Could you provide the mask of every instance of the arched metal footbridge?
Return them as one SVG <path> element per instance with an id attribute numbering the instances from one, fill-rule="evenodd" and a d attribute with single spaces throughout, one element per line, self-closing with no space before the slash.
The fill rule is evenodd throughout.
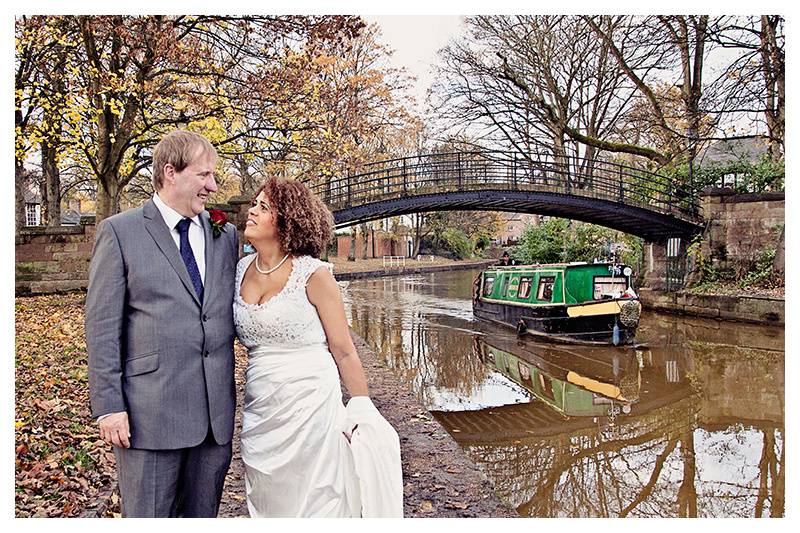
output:
<path id="1" fill-rule="evenodd" d="M 361 172 L 311 187 L 333 212 L 336 227 L 344 227 L 387 217 L 421 212 L 451 210 L 479 210 L 533 213 L 579 220 L 604 226 L 642 237 L 649 242 L 661 242 L 670 237 L 688 238 L 703 230 L 696 191 L 677 186 L 666 176 L 607 161 L 573 158 L 561 160 L 531 160 L 510 152 L 483 151 L 425 154 L 366 164 Z"/>

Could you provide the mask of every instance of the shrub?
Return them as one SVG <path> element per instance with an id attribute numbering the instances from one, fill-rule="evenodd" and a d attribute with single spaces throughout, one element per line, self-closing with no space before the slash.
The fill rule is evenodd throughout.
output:
<path id="1" fill-rule="evenodd" d="M 441 240 L 447 249 L 458 259 L 464 259 L 470 257 L 473 252 L 473 245 L 466 233 L 461 230 L 449 228 L 444 231 L 441 236 Z"/>
<path id="2" fill-rule="evenodd" d="M 611 260 L 610 243 L 621 243 L 624 247 L 619 259 L 624 263 L 635 267 L 641 264 L 643 249 L 642 239 L 600 226 L 586 223 L 576 222 L 571 223 L 566 219 L 555 218 L 546 220 L 537 226 L 527 226 L 523 233 L 518 244 L 510 254 L 519 263 L 548 263 L 582 261 L 591 262 L 595 259 Z"/>

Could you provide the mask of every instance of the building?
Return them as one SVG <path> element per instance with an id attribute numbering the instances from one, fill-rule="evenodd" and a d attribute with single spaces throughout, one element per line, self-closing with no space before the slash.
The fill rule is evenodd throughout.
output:
<path id="1" fill-rule="evenodd" d="M 538 225 L 542 222 L 542 217 L 536 214 L 514 213 L 504 213 L 503 225 L 500 232 L 499 241 L 500 245 L 512 245 L 518 242 L 526 226 L 531 225 Z"/>
<path id="2" fill-rule="evenodd" d="M 727 165 L 739 162 L 746 163 L 757 163 L 762 156 L 767 153 L 767 142 L 762 139 L 732 139 L 715 141 L 699 152 L 695 160 L 695 166 Z M 732 170 L 719 178 L 714 187 L 734 187 L 745 178 L 745 174 Z"/>
<path id="3" fill-rule="evenodd" d="M 82 216 L 94 216 L 94 202 L 87 199 L 72 198 L 68 200 L 62 200 L 61 207 L 61 226 L 73 226 L 79 224 Z M 42 199 L 40 194 L 29 185 L 24 191 L 25 215 L 25 227 L 38 226 L 43 225 L 42 214 Z"/>
<path id="4" fill-rule="evenodd" d="M 41 225 L 41 204 L 42 200 L 39 194 L 28 187 L 26 187 L 24 191 L 25 217 L 25 226 L 36 226 Z"/>

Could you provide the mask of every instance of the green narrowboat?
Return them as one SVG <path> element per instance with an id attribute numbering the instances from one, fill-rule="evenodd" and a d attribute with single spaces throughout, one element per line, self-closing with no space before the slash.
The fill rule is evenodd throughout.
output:
<path id="1" fill-rule="evenodd" d="M 559 342 L 593 345 L 629 345 L 634 343 L 642 305 L 631 285 L 631 267 L 614 263 L 563 263 L 557 264 L 506 266 L 493 266 L 482 271 L 473 283 L 473 314 L 478 318 L 515 328 L 519 335 L 526 334 Z"/>

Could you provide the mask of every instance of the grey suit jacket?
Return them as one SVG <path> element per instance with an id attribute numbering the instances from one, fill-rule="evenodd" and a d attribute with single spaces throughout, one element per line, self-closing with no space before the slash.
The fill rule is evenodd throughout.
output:
<path id="1" fill-rule="evenodd" d="M 212 236 L 208 211 L 200 215 L 205 237 L 205 257 L 206 267 L 203 302 L 197 297 L 184 263 L 167 226 L 151 199 L 143 206 L 105 219 L 98 226 L 90 267 L 85 324 L 89 366 L 89 381 L 92 415 L 96 417 L 112 412 L 127 411 L 131 428 L 131 448 L 160 450 L 184 448 L 200 444 L 207 435 L 210 423 L 216 443 L 225 444 L 233 438 L 235 395 L 233 343 L 235 332 L 232 307 L 238 244 L 235 228 L 231 224 L 217 239 Z"/>

